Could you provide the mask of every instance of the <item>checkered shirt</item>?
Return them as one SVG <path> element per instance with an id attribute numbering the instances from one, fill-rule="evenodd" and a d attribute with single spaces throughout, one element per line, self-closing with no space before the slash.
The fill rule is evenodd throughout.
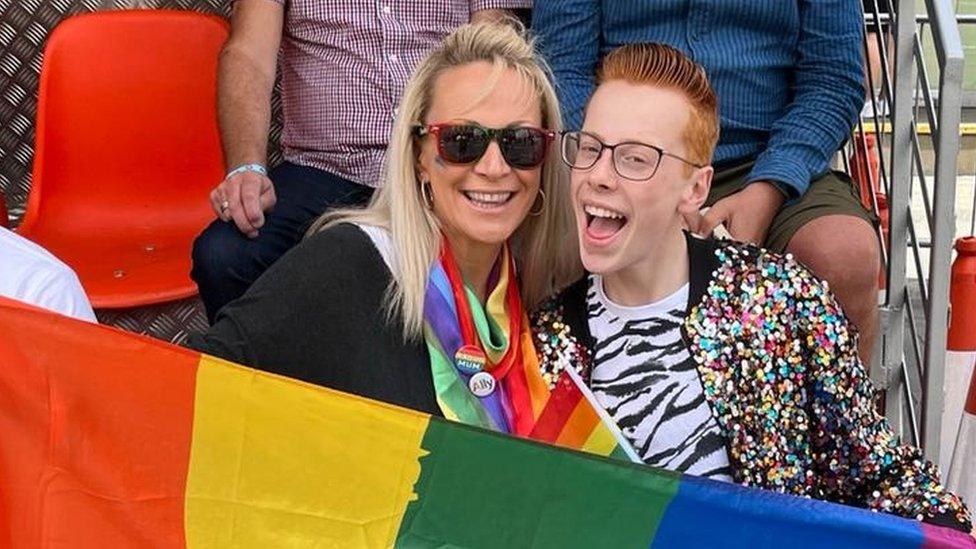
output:
<path id="1" fill-rule="evenodd" d="M 273 0 L 285 5 L 285 19 L 280 60 L 284 123 L 281 142 L 284 159 L 297 164 L 314 167 L 371 187 L 379 186 L 382 165 L 397 106 L 408 78 L 420 61 L 452 31 L 469 20 L 471 13 L 485 9 L 530 8 L 532 0 Z"/>

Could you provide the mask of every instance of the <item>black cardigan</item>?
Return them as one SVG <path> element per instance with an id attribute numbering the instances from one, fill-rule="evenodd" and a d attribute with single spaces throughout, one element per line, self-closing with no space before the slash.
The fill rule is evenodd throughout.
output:
<path id="1" fill-rule="evenodd" d="M 399 321 L 387 321 L 384 297 L 392 276 L 379 252 L 365 233 L 354 225 L 340 225 L 313 236 L 292 249 L 267 270 L 242 297 L 225 306 L 218 314 L 214 324 L 205 334 L 190 336 L 187 345 L 197 350 L 248 366 L 353 394 L 410 408 L 431 414 L 440 415 L 434 392 L 428 353 L 423 341 L 404 342 Z"/>

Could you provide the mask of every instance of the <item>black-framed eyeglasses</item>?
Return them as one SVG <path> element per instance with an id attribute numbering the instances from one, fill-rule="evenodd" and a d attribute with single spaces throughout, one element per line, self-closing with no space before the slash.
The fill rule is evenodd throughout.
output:
<path id="1" fill-rule="evenodd" d="M 471 164 L 481 159 L 492 141 L 497 142 L 502 155 L 507 163 L 514 168 L 521 169 L 535 168 L 544 162 L 551 144 L 556 135 L 554 131 L 528 126 L 513 126 L 501 128 L 488 128 L 475 124 L 461 124 L 440 123 L 425 125 L 414 125 L 413 132 L 417 138 L 430 134 L 435 136 L 438 153 L 446 162 L 454 164 Z"/>
<path id="2" fill-rule="evenodd" d="M 702 168 L 702 165 L 665 151 L 659 147 L 639 142 L 623 142 L 612 145 L 608 145 L 591 133 L 580 131 L 562 132 L 561 155 L 563 160 L 571 169 L 584 170 L 592 168 L 598 161 L 605 149 L 611 151 L 614 170 L 622 178 L 634 181 L 647 181 L 655 175 L 663 156 L 671 157 L 696 168 Z"/>

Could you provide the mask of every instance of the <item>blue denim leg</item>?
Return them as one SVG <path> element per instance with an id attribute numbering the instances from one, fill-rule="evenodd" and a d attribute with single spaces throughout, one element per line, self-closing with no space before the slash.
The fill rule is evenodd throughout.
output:
<path id="1" fill-rule="evenodd" d="M 210 322 L 224 305 L 244 294 L 247 289 L 270 265 L 301 240 L 306 230 L 315 219 L 329 208 L 340 206 L 365 204 L 372 195 L 372 189 L 352 182 L 321 170 L 285 162 L 271 171 L 269 177 L 273 182 L 277 200 L 274 209 L 265 216 L 265 223 L 256 238 L 250 239 L 243 235 L 232 222 L 214 221 L 197 237 L 193 245 L 191 278 L 196 282 Z"/>

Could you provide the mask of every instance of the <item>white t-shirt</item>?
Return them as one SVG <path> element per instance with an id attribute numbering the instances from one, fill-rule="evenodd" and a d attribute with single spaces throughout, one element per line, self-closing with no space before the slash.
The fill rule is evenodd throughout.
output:
<path id="1" fill-rule="evenodd" d="M 671 295 L 657 302 L 637 307 L 624 307 L 613 302 L 605 295 L 602 276 L 591 275 L 587 295 L 588 325 L 596 342 L 590 383 L 595 397 L 611 416 L 646 464 L 717 480 L 731 481 L 731 472 L 725 440 L 706 400 L 697 369 L 681 336 L 681 327 L 685 319 L 689 290 L 688 283 Z"/>
<path id="2" fill-rule="evenodd" d="M 42 247 L 0 226 L 0 295 L 21 301 L 83 320 L 97 322 L 95 315 L 84 291 L 76 275 L 71 269 Z"/>

